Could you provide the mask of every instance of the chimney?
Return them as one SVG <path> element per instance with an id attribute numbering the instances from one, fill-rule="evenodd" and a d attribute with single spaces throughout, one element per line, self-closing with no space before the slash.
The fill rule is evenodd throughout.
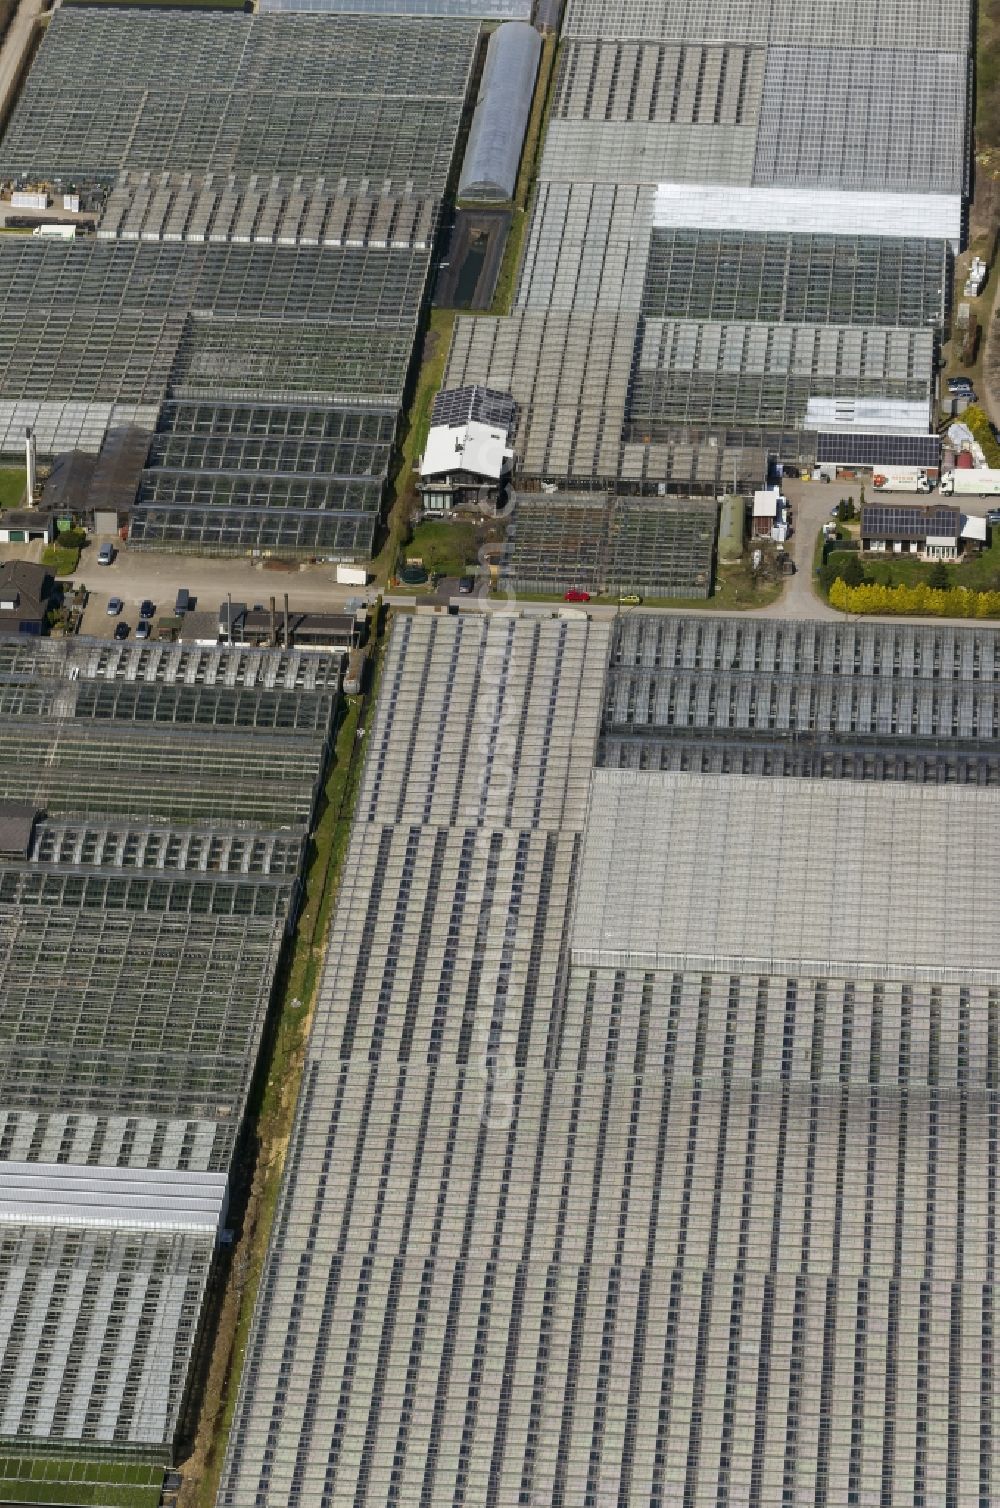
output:
<path id="1" fill-rule="evenodd" d="M 284 646 L 286 650 L 290 649 L 289 620 L 288 593 L 284 593 Z"/>
<path id="2" fill-rule="evenodd" d="M 29 426 L 25 431 L 26 484 L 27 506 L 34 507 L 34 497 L 37 479 L 36 448 L 35 435 Z"/>

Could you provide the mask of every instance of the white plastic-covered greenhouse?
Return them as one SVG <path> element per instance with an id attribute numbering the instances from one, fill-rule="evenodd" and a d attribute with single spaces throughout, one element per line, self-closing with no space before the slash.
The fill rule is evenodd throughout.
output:
<path id="1" fill-rule="evenodd" d="M 521 154 L 528 122 L 541 49 L 541 37 L 532 27 L 522 22 L 509 22 L 500 26 L 490 39 L 481 86 L 459 184 L 459 197 L 479 200 L 504 201 L 513 197 Z"/>

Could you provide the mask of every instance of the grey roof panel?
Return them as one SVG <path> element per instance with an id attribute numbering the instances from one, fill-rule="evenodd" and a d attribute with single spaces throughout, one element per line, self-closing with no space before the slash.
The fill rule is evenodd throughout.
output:
<path id="1" fill-rule="evenodd" d="M 190 1230 L 214 1235 L 225 1214 L 228 1180 L 224 1173 L 178 1171 L 149 1168 L 140 1171 L 125 1167 L 88 1167 L 66 1163 L 49 1163 L 0 1160 L 0 1225 L 21 1224 L 83 1225 L 89 1227 L 110 1226 L 117 1229 Z"/>

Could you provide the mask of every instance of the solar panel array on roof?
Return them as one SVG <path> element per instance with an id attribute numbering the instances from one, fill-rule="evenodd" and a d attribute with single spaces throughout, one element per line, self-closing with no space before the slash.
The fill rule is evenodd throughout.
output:
<path id="1" fill-rule="evenodd" d="M 338 699 L 339 658 L 313 653 L 17 637 L 0 640 L 0 804 L 27 803 L 39 814 L 23 851 L 0 856 L 0 1284 L 8 1301 L 0 1307 L 0 1443 L 135 1449 L 170 1457 L 235 1149 L 285 931 L 298 906 L 300 867 Z"/>
<path id="2" fill-rule="evenodd" d="M 445 388 L 438 392 L 432 406 L 431 425 L 457 426 L 470 422 L 479 422 L 511 430 L 516 420 L 516 405 L 510 394 L 474 385 L 455 389 Z"/>
<path id="3" fill-rule="evenodd" d="M 938 469 L 941 458 L 941 438 L 936 435 L 921 436 L 903 435 L 859 435 L 821 432 L 817 436 L 816 460 L 820 463 L 832 463 L 846 466 L 872 467 L 878 465 L 913 465 L 928 469 Z"/>
<path id="4" fill-rule="evenodd" d="M 961 515 L 958 509 L 940 505 L 926 507 L 879 503 L 863 506 L 861 517 L 861 534 L 864 539 L 922 540 L 929 536 L 957 538 L 961 528 Z"/>

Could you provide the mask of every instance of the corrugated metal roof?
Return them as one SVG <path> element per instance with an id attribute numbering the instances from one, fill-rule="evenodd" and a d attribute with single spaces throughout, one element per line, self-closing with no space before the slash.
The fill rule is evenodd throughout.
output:
<path id="1" fill-rule="evenodd" d="M 227 1179 L 225 1174 L 33 1162 L 7 1161 L 0 1163 L 0 1224 L 41 1224 L 216 1232 L 224 1216 L 227 1199 Z"/>

